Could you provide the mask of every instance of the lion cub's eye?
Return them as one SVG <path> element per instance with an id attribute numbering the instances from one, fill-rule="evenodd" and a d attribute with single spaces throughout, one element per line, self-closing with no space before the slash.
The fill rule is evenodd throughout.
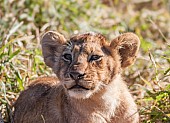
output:
<path id="1" fill-rule="evenodd" d="M 62 56 L 65 61 L 71 61 L 72 59 L 72 55 L 67 53 Z"/>
<path id="2" fill-rule="evenodd" d="M 102 56 L 97 55 L 93 55 L 91 56 L 89 61 L 97 61 L 101 60 L 101 58 Z"/>

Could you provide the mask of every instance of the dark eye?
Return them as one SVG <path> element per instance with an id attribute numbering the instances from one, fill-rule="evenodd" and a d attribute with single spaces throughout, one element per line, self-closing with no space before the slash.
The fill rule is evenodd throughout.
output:
<path id="1" fill-rule="evenodd" d="M 90 61 L 97 61 L 101 60 L 101 57 L 103 56 L 96 55 L 92 55 L 90 59 Z"/>
<path id="2" fill-rule="evenodd" d="M 63 55 L 63 59 L 66 61 L 71 61 L 72 59 L 72 55 L 71 54 L 67 54 L 67 53 Z"/>

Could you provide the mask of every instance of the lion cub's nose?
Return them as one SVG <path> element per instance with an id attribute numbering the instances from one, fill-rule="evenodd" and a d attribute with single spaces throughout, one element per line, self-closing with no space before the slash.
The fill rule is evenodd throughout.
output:
<path id="1" fill-rule="evenodd" d="M 70 77 L 75 80 L 78 80 L 83 78 L 85 74 L 80 72 L 70 72 Z"/>

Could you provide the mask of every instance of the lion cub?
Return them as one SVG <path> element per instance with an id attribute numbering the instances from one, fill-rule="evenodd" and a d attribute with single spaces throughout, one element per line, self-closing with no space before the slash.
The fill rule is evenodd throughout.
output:
<path id="1" fill-rule="evenodd" d="M 106 41 L 106 39 L 103 35 L 94 33 L 87 33 L 73 36 L 67 41 L 64 36 L 56 32 L 48 31 L 42 38 L 42 50 L 45 63 L 50 67 L 51 67 L 57 76 L 57 78 L 49 77 L 40 78 L 31 83 L 27 89 L 21 93 L 15 104 L 14 119 L 15 123 L 139 123 L 139 116 L 137 111 L 137 107 L 131 95 L 128 90 L 126 85 L 121 78 L 121 70 L 133 63 L 136 58 L 140 43 L 139 39 L 134 33 L 126 33 L 122 34 L 110 42 Z"/>

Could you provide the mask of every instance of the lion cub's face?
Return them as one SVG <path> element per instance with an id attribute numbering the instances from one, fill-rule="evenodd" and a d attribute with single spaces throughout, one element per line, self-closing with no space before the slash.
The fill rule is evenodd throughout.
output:
<path id="1" fill-rule="evenodd" d="M 131 64 L 132 64 L 135 59 L 136 54 L 139 46 L 139 40 L 137 36 L 131 33 L 126 33 L 122 35 L 115 39 L 110 43 L 106 41 L 105 37 L 100 34 L 90 33 L 83 34 L 81 35 L 77 35 L 73 37 L 67 41 L 61 34 L 54 32 L 49 31 L 45 34 L 42 39 L 42 47 L 43 51 L 44 59 L 47 65 L 51 67 L 58 77 L 68 92 L 71 97 L 78 98 L 83 98 L 83 99 L 87 98 L 108 86 L 110 82 L 113 82 L 114 76 L 120 72 L 120 69 L 126 67 Z"/>
<path id="2" fill-rule="evenodd" d="M 116 74 L 117 70 L 118 67 L 119 69 L 120 63 L 118 62 L 119 58 L 118 55 L 115 53 L 114 57 L 111 57 L 109 53 L 105 47 L 103 45 L 104 39 L 105 41 L 104 37 L 98 34 L 94 34 L 88 33 L 90 34 L 79 35 L 71 38 L 68 42 L 66 46 L 61 54 L 59 61 L 60 65 L 60 69 L 56 71 L 55 67 L 59 67 L 58 66 L 57 64 L 53 69 L 60 79 L 65 87 L 68 91 L 69 95 L 78 98 L 87 98 L 99 90 L 103 87 L 108 85 L 112 77 Z"/>

